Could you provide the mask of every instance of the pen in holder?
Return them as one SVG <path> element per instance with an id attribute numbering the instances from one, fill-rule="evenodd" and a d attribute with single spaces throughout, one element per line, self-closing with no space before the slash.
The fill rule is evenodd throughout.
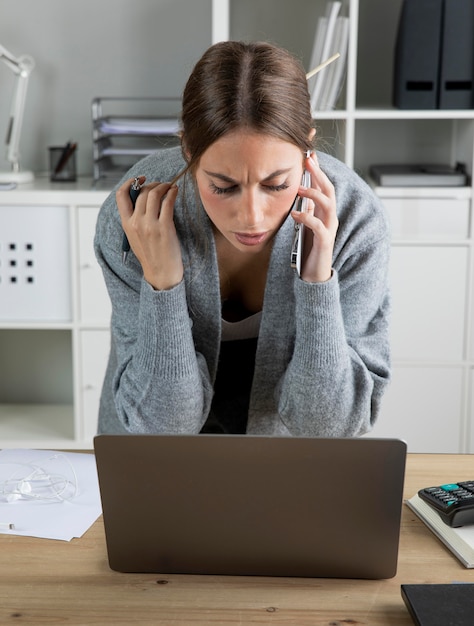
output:
<path id="1" fill-rule="evenodd" d="M 68 142 L 65 146 L 55 147 L 49 147 L 50 169 L 50 180 L 54 182 L 72 182 L 76 181 L 76 153 L 77 143 Z"/>

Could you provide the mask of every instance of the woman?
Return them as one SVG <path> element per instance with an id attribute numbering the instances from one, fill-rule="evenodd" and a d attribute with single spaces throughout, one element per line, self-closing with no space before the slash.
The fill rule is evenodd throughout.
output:
<path id="1" fill-rule="evenodd" d="M 154 153 L 134 166 L 104 204 L 99 215 L 95 244 L 113 306 L 111 351 L 102 394 L 98 432 L 165 433 L 223 432 L 274 435 L 355 436 L 371 430 L 390 373 L 387 319 L 389 304 L 387 281 L 389 238 L 386 218 L 375 196 L 357 175 L 333 157 L 311 151 L 314 133 L 305 74 L 301 64 L 284 50 L 267 43 L 222 42 L 211 47 L 196 65 L 183 92 L 182 146 Z M 289 264 L 296 222 L 305 225 L 305 252 L 300 276 Z M 128 190 L 136 176 L 142 186 L 134 210 Z M 121 263 L 122 228 L 132 249 L 126 263 Z M 310 210 L 301 214 L 291 210 L 297 197 L 307 198 Z M 309 189 L 300 186 L 304 167 L 312 176 Z"/>

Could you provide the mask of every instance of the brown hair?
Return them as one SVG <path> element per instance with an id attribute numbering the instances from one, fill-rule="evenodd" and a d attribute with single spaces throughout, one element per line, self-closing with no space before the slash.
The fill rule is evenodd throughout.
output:
<path id="1" fill-rule="evenodd" d="M 188 171 L 194 171 L 202 155 L 211 144 L 230 131 L 243 128 L 274 136 L 298 146 L 304 152 L 312 148 L 310 137 L 312 122 L 310 101 L 305 73 L 301 62 L 287 51 L 270 43 L 262 42 L 247 43 L 234 41 L 226 41 L 215 44 L 209 48 L 195 66 L 184 89 L 182 107 L 182 143 Z"/>

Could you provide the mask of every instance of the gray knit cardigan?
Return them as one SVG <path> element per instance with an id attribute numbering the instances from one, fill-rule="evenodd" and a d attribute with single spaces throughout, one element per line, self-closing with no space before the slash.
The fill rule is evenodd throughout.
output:
<path id="1" fill-rule="evenodd" d="M 390 377 L 388 318 L 390 304 L 387 280 L 390 240 L 387 219 L 382 206 L 365 182 L 344 164 L 326 154 L 318 153 L 319 164 L 335 186 L 339 224 L 333 258 L 333 276 L 328 282 L 313 284 L 302 281 L 290 266 L 290 251 L 295 221 L 289 216 L 275 237 L 267 279 L 247 425 L 248 434 L 311 436 L 357 436 L 370 430 L 379 412 L 381 399 Z M 181 183 L 175 210 L 175 220 L 185 266 L 184 281 L 170 290 L 156 291 L 143 279 L 141 267 L 132 251 L 125 265 L 121 258 L 122 229 L 113 191 L 103 204 L 97 222 L 95 248 L 112 303 L 111 350 L 101 397 L 99 433 L 199 433 L 210 410 L 221 339 L 221 305 L 217 260 L 211 226 L 190 180 Z M 151 154 L 133 167 L 125 178 L 144 174 L 148 181 L 168 181 L 185 166 L 179 147 Z"/>

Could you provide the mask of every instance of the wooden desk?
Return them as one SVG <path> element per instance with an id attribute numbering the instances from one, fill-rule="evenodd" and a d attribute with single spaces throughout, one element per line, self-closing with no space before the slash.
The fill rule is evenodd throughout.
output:
<path id="1" fill-rule="evenodd" d="M 132 574 L 123 574 L 110 571 L 107 561 L 103 525 L 100 518 L 82 538 L 69 543 L 16 536 L 0 535 L 0 623 L 90 625 L 149 624 L 166 626 L 192 624 L 230 626 L 256 624 L 307 626 L 387 625 L 400 626 L 413 624 L 400 595 L 400 584 L 405 583 L 449 583 L 455 581 L 474 582 L 474 570 L 467 570 L 404 504 L 403 510 L 398 571 L 397 576 L 391 580 L 373 581 L 331 579 L 309 579 Z M 404 497 L 410 497 L 423 486 L 474 478 L 474 455 L 410 454 L 408 458 Z"/>

